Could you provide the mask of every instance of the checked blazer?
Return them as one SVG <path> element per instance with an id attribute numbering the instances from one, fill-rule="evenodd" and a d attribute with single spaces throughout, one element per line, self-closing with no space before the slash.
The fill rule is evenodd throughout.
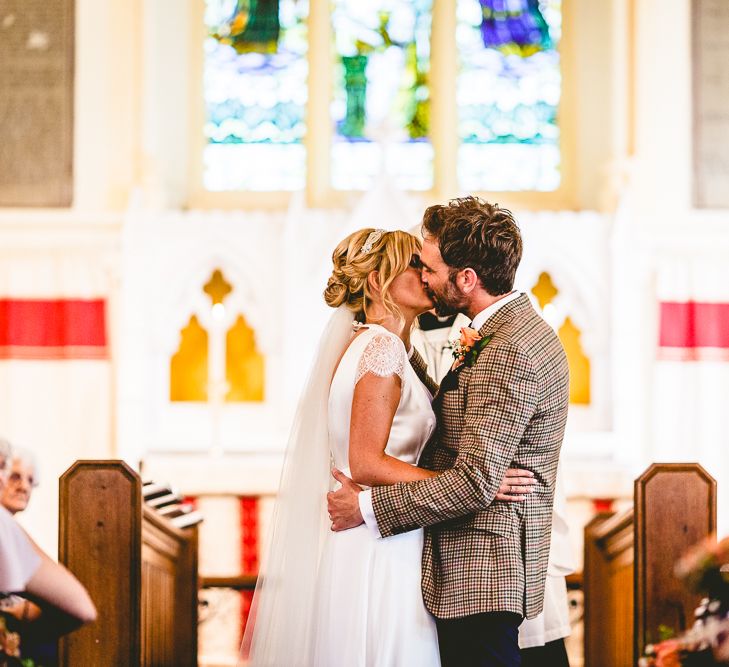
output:
<path id="1" fill-rule="evenodd" d="M 433 402 L 438 427 L 424 449 L 418 465 L 442 473 L 427 480 L 372 488 L 372 502 L 380 533 L 384 537 L 426 526 L 422 570 L 422 586 L 425 605 L 436 618 L 451 619 L 485 612 L 506 611 L 532 618 L 542 611 L 551 532 L 552 508 L 558 459 L 566 422 L 569 393 L 566 355 L 553 329 L 538 315 L 524 293 L 495 312 L 478 332 L 492 337 L 470 368 L 463 364 L 444 378 Z M 536 490 L 521 504 L 493 500 L 508 467 L 531 469 L 537 482 Z M 425 364 L 416 352 L 411 362 L 422 379 L 426 380 Z"/>

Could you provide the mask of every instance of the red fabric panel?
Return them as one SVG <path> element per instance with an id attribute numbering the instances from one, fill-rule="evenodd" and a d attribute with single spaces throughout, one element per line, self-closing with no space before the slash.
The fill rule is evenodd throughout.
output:
<path id="1" fill-rule="evenodd" d="M 27 299 L 0 299 L 0 358 L 33 359 L 98 359 L 107 357 L 107 339 L 106 335 L 105 300 L 57 299 L 49 300 Z"/>
<path id="2" fill-rule="evenodd" d="M 242 643 L 243 639 L 243 635 L 250 616 L 254 591 L 245 590 L 240 592 L 241 598 L 241 631 L 240 642 Z M 248 649 L 251 648 L 247 646 L 243 648 L 243 658 L 248 659 Z"/>
<path id="3" fill-rule="evenodd" d="M 595 513 L 602 513 L 609 512 L 613 511 L 613 507 L 614 499 L 610 498 L 592 498 L 593 505 L 593 509 Z"/>
<path id="4" fill-rule="evenodd" d="M 682 359 L 713 358 L 724 359 L 729 357 L 729 303 L 702 303 L 701 302 L 661 302 L 660 309 L 659 345 L 663 357 Z"/>
<path id="5" fill-rule="evenodd" d="M 259 564 L 259 497 L 249 497 L 245 496 L 240 498 L 241 542 L 241 574 L 258 574 Z M 241 591 L 241 634 L 244 630 L 249 618 L 253 596 L 253 591 Z"/>
<path id="6" fill-rule="evenodd" d="M 258 497 L 241 497 L 240 501 L 241 507 L 242 544 L 241 553 L 242 561 L 241 565 L 243 574 L 257 574 L 259 565 L 258 502 Z"/>

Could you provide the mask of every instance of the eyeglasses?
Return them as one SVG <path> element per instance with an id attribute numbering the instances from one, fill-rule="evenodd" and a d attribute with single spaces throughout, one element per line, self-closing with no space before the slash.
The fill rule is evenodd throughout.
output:
<path id="1" fill-rule="evenodd" d="M 423 265 L 419 255 L 414 253 L 411 258 L 408 266 L 417 270 L 421 270 L 423 267 Z"/>
<path id="2" fill-rule="evenodd" d="M 33 487 L 37 486 L 34 477 L 31 475 L 23 475 L 17 472 L 11 472 L 8 478 L 8 482 L 14 484 L 18 484 L 24 480 L 29 486 Z"/>

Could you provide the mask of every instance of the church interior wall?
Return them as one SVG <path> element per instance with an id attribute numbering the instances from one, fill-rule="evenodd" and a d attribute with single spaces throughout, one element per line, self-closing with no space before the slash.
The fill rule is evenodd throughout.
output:
<path id="1" fill-rule="evenodd" d="M 373 194 L 328 200 L 325 192 L 314 206 L 304 192 L 267 197 L 205 197 L 196 188 L 197 115 L 201 104 L 193 81 L 196 3 L 173 0 L 77 1 L 73 206 L 68 209 L 0 209 L 0 285 L 5 296 L 17 298 L 92 297 L 106 300 L 109 351 L 104 361 L 1 361 L 0 369 L 0 420 L 3 435 L 34 450 L 41 461 L 42 483 L 23 521 L 46 550 L 55 552 L 57 478 L 74 459 L 122 457 L 152 477 L 165 477 L 191 495 L 274 494 L 288 425 L 326 310 L 320 303 L 330 249 L 348 230 L 367 224 L 413 228 L 424 206 L 459 192 L 397 193 L 380 182 Z M 649 0 L 565 1 L 566 18 L 575 33 L 565 47 L 564 148 L 574 154 L 566 194 L 558 199 L 493 195 L 502 204 L 512 206 L 523 227 L 527 247 L 519 285 L 527 292 L 545 270 L 559 285 L 592 363 L 593 404 L 574 410 L 565 446 L 567 489 L 574 521 L 576 553 L 595 498 L 615 498 L 618 506 L 632 495 L 632 480 L 653 461 L 699 459 L 719 481 L 720 507 L 729 481 L 729 429 L 725 418 L 729 381 L 726 359 L 687 362 L 659 358 L 660 303 L 685 300 L 729 302 L 729 214 L 693 207 L 690 1 L 657 4 Z M 245 313 L 267 361 L 267 400 L 251 409 L 223 405 L 215 457 L 211 409 L 173 406 L 168 402 L 168 364 L 187 316 L 201 307 L 201 288 L 217 268 L 236 286 L 231 307 Z M 326 58 L 326 44 L 319 44 L 311 59 Z M 726 532 L 729 519 L 720 512 L 718 525 Z M 313 138 L 326 129 L 311 127 Z"/>

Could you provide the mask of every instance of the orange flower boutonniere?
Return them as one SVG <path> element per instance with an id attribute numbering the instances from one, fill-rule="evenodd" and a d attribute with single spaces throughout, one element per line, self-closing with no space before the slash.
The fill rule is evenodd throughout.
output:
<path id="1" fill-rule="evenodd" d="M 481 337 L 475 329 L 468 327 L 462 327 L 460 339 L 451 343 L 451 346 L 454 359 L 453 370 L 464 363 L 468 367 L 473 366 L 479 354 L 492 339 L 491 335 Z"/>

